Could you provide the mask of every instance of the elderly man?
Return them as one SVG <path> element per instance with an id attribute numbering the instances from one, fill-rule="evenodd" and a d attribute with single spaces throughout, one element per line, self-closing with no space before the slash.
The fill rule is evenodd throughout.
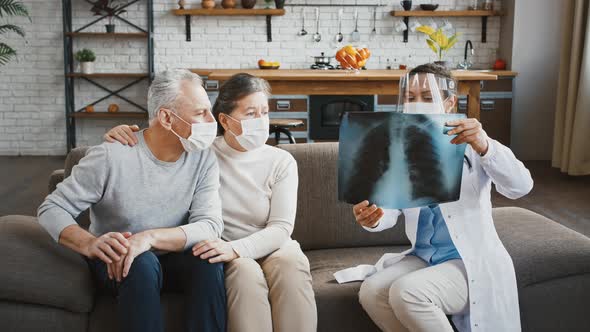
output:
<path id="1" fill-rule="evenodd" d="M 198 76 L 186 70 L 170 70 L 157 75 L 149 89 L 148 98 L 150 127 L 138 134 L 139 148 L 131 148 L 118 143 L 106 143 L 93 147 L 54 192 L 47 197 L 38 210 L 39 222 L 59 243 L 85 256 L 99 287 L 117 298 L 117 312 L 122 331 L 164 331 L 160 302 L 160 290 L 181 291 L 186 297 L 185 331 L 224 331 L 226 327 L 226 304 L 223 265 L 213 264 L 192 255 L 190 248 L 198 242 L 219 237 L 223 228 L 219 194 L 219 171 L 214 153 L 208 149 L 216 135 L 216 123 L 210 111 L 211 104 Z M 90 207 L 91 224 L 88 232 L 76 224 L 74 218 Z"/>

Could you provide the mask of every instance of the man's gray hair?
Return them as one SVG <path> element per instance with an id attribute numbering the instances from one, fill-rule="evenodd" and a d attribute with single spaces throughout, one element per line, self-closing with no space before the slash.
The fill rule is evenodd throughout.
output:
<path id="1" fill-rule="evenodd" d="M 150 86 L 148 92 L 148 105 L 149 119 L 151 120 L 157 117 L 158 111 L 162 108 L 175 108 L 175 104 L 181 88 L 183 81 L 190 81 L 198 84 L 202 86 L 203 84 L 202 80 L 199 75 L 185 69 L 169 69 L 157 74 Z"/>

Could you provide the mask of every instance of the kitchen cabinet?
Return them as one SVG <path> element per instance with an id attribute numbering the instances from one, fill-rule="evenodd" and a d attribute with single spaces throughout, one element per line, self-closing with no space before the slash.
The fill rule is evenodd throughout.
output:
<path id="1" fill-rule="evenodd" d="M 511 125 L 513 93 L 513 77 L 507 76 L 498 78 L 500 80 L 483 82 L 480 97 L 480 120 L 484 129 L 489 136 L 497 140 L 506 146 L 510 146 L 511 142 Z"/>

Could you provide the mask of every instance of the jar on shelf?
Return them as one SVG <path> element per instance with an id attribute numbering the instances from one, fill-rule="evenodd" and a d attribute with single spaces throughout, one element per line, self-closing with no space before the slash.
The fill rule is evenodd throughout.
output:
<path id="1" fill-rule="evenodd" d="M 201 6 L 205 9 L 211 9 L 215 7 L 216 5 L 214 0 L 202 0 Z"/>
<path id="2" fill-rule="evenodd" d="M 483 10 L 490 11 L 494 9 L 494 4 L 493 0 L 483 0 L 482 2 L 481 0 L 480 9 Z"/>
<path id="3" fill-rule="evenodd" d="M 236 4 L 236 1 L 234 0 L 224 0 L 221 2 L 221 6 L 225 9 L 230 9 L 235 8 Z"/>
<path id="4" fill-rule="evenodd" d="M 243 8 L 248 9 L 253 9 L 256 4 L 256 0 L 241 0 L 241 4 Z"/>

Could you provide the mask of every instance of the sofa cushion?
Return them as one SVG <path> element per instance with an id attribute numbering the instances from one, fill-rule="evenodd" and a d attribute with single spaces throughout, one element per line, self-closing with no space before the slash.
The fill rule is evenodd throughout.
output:
<path id="1" fill-rule="evenodd" d="M 67 156 L 65 161 L 64 170 L 64 177 L 67 177 L 71 175 L 72 168 L 79 163 L 80 160 L 85 156 L 87 151 L 90 147 L 79 147 L 70 151 Z"/>
<path id="2" fill-rule="evenodd" d="M 86 313 L 91 311 L 93 304 L 93 284 L 88 267 L 82 256 L 56 243 L 50 236 L 38 223 L 35 217 L 17 216 L 5 216 L 0 218 L 0 252 L 4 253 L 0 258 L 0 265 L 5 273 L 0 273 L 0 300 L 52 306 L 65 309 L 72 312 Z"/>
<path id="3" fill-rule="evenodd" d="M 590 239 L 583 235 L 529 210 L 515 207 L 493 208 L 493 217 L 499 237 L 512 258 L 515 268 L 519 288 L 555 279 L 590 273 Z"/>
<path id="4" fill-rule="evenodd" d="M 76 313 L 63 309 L 43 305 L 13 302 L 0 301 L 0 330 L 4 332 L 34 332 L 38 331 L 49 332 L 86 332 L 88 321 L 88 313 Z"/>
<path id="5" fill-rule="evenodd" d="M 378 247 L 310 250 L 305 252 L 310 262 L 314 289 L 318 311 L 318 331 L 379 331 L 359 304 L 358 295 L 361 283 L 357 282 L 338 284 L 334 278 L 333 273 L 339 270 L 361 264 L 374 264 L 384 254 L 390 252 L 401 252 L 409 247 L 403 246 L 397 246 L 389 247 L 382 246 Z"/>
<path id="6" fill-rule="evenodd" d="M 291 153 L 297 161 L 299 176 L 298 203 L 297 214 L 293 236 L 301 245 L 303 250 L 392 245 L 408 245 L 409 241 L 406 236 L 401 217 L 397 226 L 389 230 L 377 233 L 369 233 L 364 230 L 355 222 L 352 212 L 352 206 L 338 201 L 338 143 L 314 143 L 312 144 L 298 144 L 280 145 L 279 147 Z"/>
<path id="7" fill-rule="evenodd" d="M 54 170 L 50 176 L 48 186 L 48 193 L 52 193 L 56 188 L 57 184 L 58 184 L 63 181 L 64 177 L 64 170 L 62 169 L 57 169 L 59 170 Z"/>

